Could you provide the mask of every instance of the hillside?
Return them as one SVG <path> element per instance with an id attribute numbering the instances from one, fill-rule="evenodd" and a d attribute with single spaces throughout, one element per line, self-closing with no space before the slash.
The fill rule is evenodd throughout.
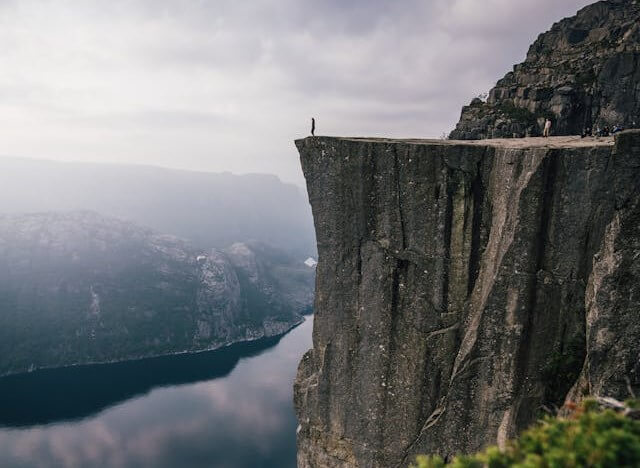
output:
<path id="1" fill-rule="evenodd" d="M 181 352 L 212 349 L 232 343 L 281 334 L 302 320 L 301 314 L 309 310 L 313 295 L 313 270 L 283 252 L 257 244 L 236 244 L 228 251 L 199 249 L 173 236 L 161 235 L 131 223 L 89 212 L 0 215 L 0 375 L 38 368 L 123 360 Z"/>
<path id="2" fill-rule="evenodd" d="M 311 213 L 306 197 L 298 187 L 283 183 L 275 176 L 258 174 L 241 176 L 225 173 L 220 174 L 163 169 L 157 167 L 58 162 L 39 160 L 0 158 L 0 214 L 15 214 L 33 212 L 88 210 L 134 222 L 160 232 L 184 238 L 200 248 L 225 248 L 236 242 L 256 241 L 292 252 L 303 259 L 315 253 L 315 243 Z"/>

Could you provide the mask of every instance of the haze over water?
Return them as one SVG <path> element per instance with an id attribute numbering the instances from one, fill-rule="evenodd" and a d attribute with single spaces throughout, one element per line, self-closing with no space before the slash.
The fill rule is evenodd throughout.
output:
<path id="1" fill-rule="evenodd" d="M 292 401 L 292 387 L 298 363 L 303 353 L 311 347 L 312 316 L 304 323 L 280 339 L 236 346 L 224 350 L 188 356 L 184 355 L 120 364 L 54 370 L 0 379 L 0 467 L 93 467 L 97 466 L 112 467 L 295 467 L 295 437 L 296 423 Z"/>

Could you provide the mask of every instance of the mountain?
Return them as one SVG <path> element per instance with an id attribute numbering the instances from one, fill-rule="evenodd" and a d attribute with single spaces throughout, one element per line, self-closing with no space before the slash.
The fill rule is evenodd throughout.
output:
<path id="1" fill-rule="evenodd" d="M 34 212 L 88 210 L 131 221 L 158 231 L 187 239 L 200 248 L 225 248 L 236 242 L 258 241 L 288 251 L 304 258 L 315 255 L 315 241 L 311 213 L 305 194 L 296 186 L 282 183 L 277 177 L 270 175 L 234 175 L 227 173 L 218 174 L 165 169 L 153 167 L 59 162 L 11 158 L 0 158 L 0 214 Z"/>
<path id="2" fill-rule="evenodd" d="M 515 66 L 490 92 L 486 103 L 477 97 L 463 111 L 457 127 L 450 135 L 450 139 L 473 139 L 532 136 L 540 136 L 546 118 L 552 119 L 554 135 L 580 135 L 585 127 L 591 128 L 620 125 L 626 128 L 635 128 L 640 124 L 640 3 L 636 0 L 609 0 L 595 3 L 580 10 L 576 16 L 558 22 L 547 32 L 541 35 L 530 48 L 525 61 Z"/>
<path id="3" fill-rule="evenodd" d="M 167 354 L 214 349 L 231 343 L 279 335 L 302 321 L 301 314 L 308 312 L 312 304 L 314 272 L 303 263 L 274 248 L 255 243 L 236 243 L 227 251 L 196 248 L 176 237 L 158 234 L 129 222 L 91 212 L 60 212 L 0 216 L 0 375 L 21 372 L 31 369 L 126 360 Z"/>

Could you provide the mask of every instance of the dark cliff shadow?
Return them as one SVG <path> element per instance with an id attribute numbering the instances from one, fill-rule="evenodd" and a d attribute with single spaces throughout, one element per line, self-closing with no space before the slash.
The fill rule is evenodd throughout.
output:
<path id="1" fill-rule="evenodd" d="M 36 371 L 32 373 L 0 378 L 0 427 L 25 427 L 86 418 L 116 404 L 146 393 L 158 387 L 172 386 L 225 377 L 235 368 L 240 359 L 257 356 L 277 344 L 284 335 L 235 345 L 218 350 L 194 354 L 184 354 L 111 364 L 92 365 Z"/>

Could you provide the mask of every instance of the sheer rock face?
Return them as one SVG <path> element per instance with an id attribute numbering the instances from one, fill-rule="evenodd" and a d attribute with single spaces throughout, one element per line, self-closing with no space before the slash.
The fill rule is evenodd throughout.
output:
<path id="1" fill-rule="evenodd" d="M 314 216 L 319 252 L 317 271 L 313 347 L 302 359 L 295 385 L 295 405 L 300 424 L 298 436 L 298 467 L 406 467 L 417 453 L 452 454 L 477 450 L 488 444 L 507 440 L 535 419 L 543 404 L 561 404 L 569 391 L 575 398 L 587 391 L 626 398 L 628 382 L 639 391 L 640 287 L 640 132 L 624 132 L 610 145 L 550 145 L 537 138 L 526 147 L 497 141 L 480 143 L 311 138 L 297 141 Z"/>
<path id="2" fill-rule="evenodd" d="M 625 129 L 640 126 L 640 12 L 640 3 L 636 0 L 610 0 L 598 2 L 583 9 L 575 16 L 555 24 L 549 32 L 542 34 L 530 48 L 526 60 L 505 76 L 490 93 L 486 103 L 477 98 L 462 111 L 461 120 L 451 135 L 452 139 L 478 139 L 504 137 L 541 136 L 545 118 L 550 117 L 553 122 L 553 133 L 557 135 L 579 135 L 585 127 L 624 125 Z"/>

